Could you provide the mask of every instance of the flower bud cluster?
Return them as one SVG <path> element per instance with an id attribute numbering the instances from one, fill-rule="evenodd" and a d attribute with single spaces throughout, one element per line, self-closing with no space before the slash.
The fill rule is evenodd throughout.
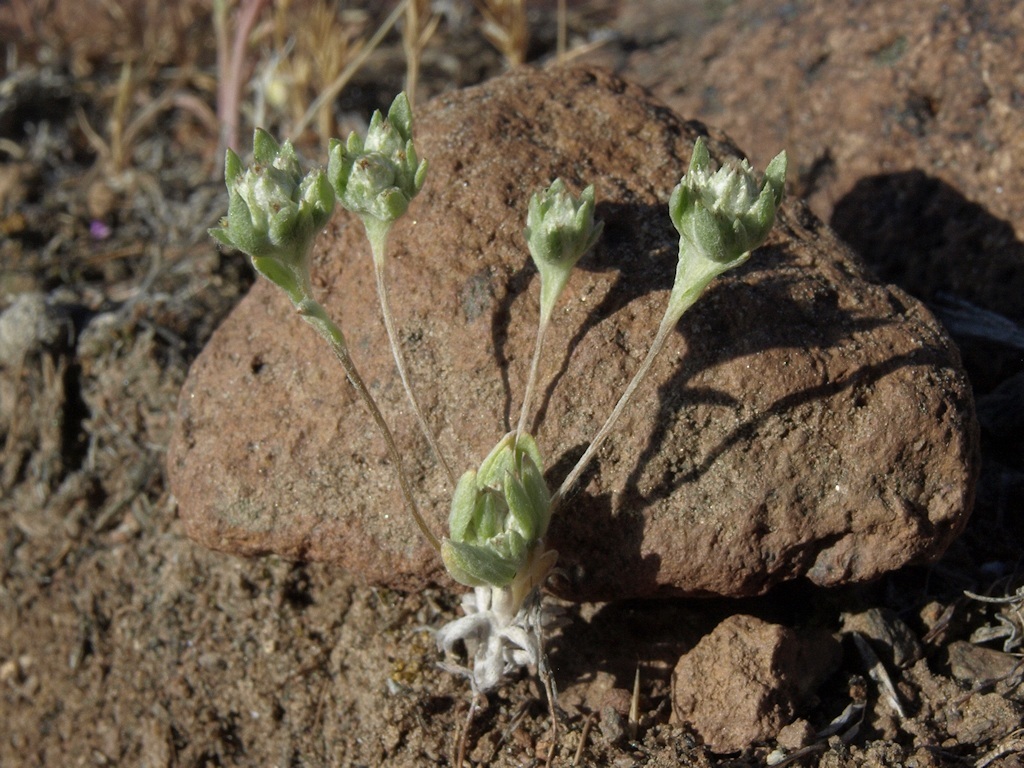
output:
<path id="1" fill-rule="evenodd" d="M 667 321 L 673 323 L 692 305 L 715 277 L 745 262 L 752 251 L 764 242 L 773 224 L 776 211 L 783 198 L 787 161 L 785 152 L 781 152 L 769 163 L 762 180 L 758 183 L 753 169 L 746 160 L 739 162 L 729 161 L 715 172 L 711 173 L 709 152 L 702 137 L 695 142 L 689 169 L 672 192 L 669 204 L 670 217 L 680 236 L 677 270 L 666 316 Z"/>
<path id="2" fill-rule="evenodd" d="M 335 195 L 323 172 L 318 169 L 303 175 L 294 147 L 287 141 L 280 145 L 264 130 L 256 129 L 254 136 L 254 165 L 244 170 L 238 155 L 228 149 L 225 166 L 225 178 L 229 196 L 228 214 L 221 222 L 221 226 L 210 231 L 218 241 L 248 254 L 257 270 L 285 290 L 296 304 L 309 294 L 308 255 L 314 238 L 330 218 L 335 202 Z"/>
<path id="3" fill-rule="evenodd" d="M 540 273 L 541 285 L 541 316 L 546 319 L 562 291 L 575 264 L 597 241 L 603 228 L 603 222 L 594 222 L 595 198 L 593 185 L 588 186 L 578 199 L 571 195 L 561 179 L 556 179 L 549 188 L 531 196 L 524 235 L 532 258 Z"/>
<path id="4" fill-rule="evenodd" d="M 742 258 L 763 242 L 771 228 L 776 210 L 782 199 L 786 169 L 786 156 L 784 152 L 775 157 L 768 166 L 762 180 L 759 184 L 748 161 L 729 162 L 713 173 L 709 170 L 710 156 L 704 140 L 700 137 L 695 144 L 688 172 L 673 191 L 669 205 L 670 217 L 682 240 L 709 260 L 724 264 Z"/>
<path id="5" fill-rule="evenodd" d="M 365 139 L 353 132 L 344 143 L 336 139 L 331 139 L 327 174 L 342 206 L 359 215 L 367 223 L 367 217 L 388 225 L 404 214 L 410 202 L 423 186 L 427 168 L 427 162 L 419 159 L 413 144 L 412 129 L 412 111 L 405 93 L 400 93 L 391 106 L 385 119 L 378 110 L 373 114 Z"/>
<path id="6" fill-rule="evenodd" d="M 532 556 L 535 547 L 545 535 L 551 515 L 550 494 L 542 473 L 543 460 L 534 439 L 529 434 L 511 432 L 500 441 L 476 471 L 470 469 L 461 478 L 454 493 L 449 520 L 449 538 L 442 540 L 441 553 L 446 567 L 455 580 L 467 586 L 504 587 L 510 585 Z"/>

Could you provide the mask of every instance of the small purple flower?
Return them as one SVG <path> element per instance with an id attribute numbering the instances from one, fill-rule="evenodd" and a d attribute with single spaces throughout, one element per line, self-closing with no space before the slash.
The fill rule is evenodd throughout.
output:
<path id="1" fill-rule="evenodd" d="M 112 235 L 112 228 L 107 224 L 101 220 L 97 219 L 92 219 L 89 228 L 90 236 L 95 240 L 106 240 Z"/>

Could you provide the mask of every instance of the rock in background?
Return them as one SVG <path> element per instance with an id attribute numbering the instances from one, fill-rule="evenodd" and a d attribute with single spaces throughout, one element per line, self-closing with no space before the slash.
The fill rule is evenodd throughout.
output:
<path id="1" fill-rule="evenodd" d="M 1012 0 L 904 4 L 878 0 L 825 3 L 742 1 L 730 4 L 723 17 L 688 38 L 671 36 L 619 63 L 623 72 L 650 87 L 677 112 L 714 123 L 732 136 L 761 168 L 782 145 L 790 151 L 795 189 L 864 256 L 883 269 L 886 277 L 929 299 L 946 290 L 1019 320 L 1024 318 L 1024 180 L 1019 159 L 1024 153 L 1024 82 L 1019 64 L 1024 45 L 1024 6 Z M 683 35 L 681 15 L 674 19 Z"/>
<path id="2" fill-rule="evenodd" d="M 861 581 L 939 555 L 967 522 L 976 468 L 976 429 L 970 395 L 955 348 L 927 311 L 904 292 L 875 282 L 852 254 L 796 199 L 784 204 L 774 234 L 743 269 L 717 283 L 682 323 L 598 460 L 552 523 L 550 539 L 566 575 L 555 589 L 571 598 L 608 600 L 660 594 L 752 595 L 799 576 L 822 585 Z M 392 238 L 391 288 L 415 383 L 457 469 L 476 466 L 516 415 L 534 340 L 538 286 L 521 235 L 528 196 L 558 175 L 575 189 L 594 182 L 605 236 L 570 281 L 544 350 L 536 436 L 549 464 L 549 483 L 559 483 L 605 418 L 641 359 L 660 319 L 675 265 L 677 241 L 665 207 L 703 125 L 685 122 L 643 91 L 597 70 L 516 71 L 480 86 L 442 97 L 421 110 L 417 142 L 432 166 L 427 185 Z M 208 546 L 242 554 L 267 553 L 337 562 L 375 582 L 410 589 L 444 576 L 404 510 L 379 437 L 320 340 L 293 315 L 285 299 L 260 282 L 216 334 L 189 374 L 170 456 L 171 483 L 190 535 Z M 368 251 L 359 224 L 340 214 L 318 248 L 315 284 L 326 306 L 340 317 L 356 360 L 397 431 L 428 516 L 438 532 L 446 525 L 448 489 L 410 420 L 376 309 Z M 711 153 L 720 161 L 739 152 L 712 130 Z"/>

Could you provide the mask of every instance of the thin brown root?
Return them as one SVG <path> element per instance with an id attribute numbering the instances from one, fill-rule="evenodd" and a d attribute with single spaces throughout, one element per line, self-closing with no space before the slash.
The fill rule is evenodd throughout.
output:
<path id="1" fill-rule="evenodd" d="M 546 656 L 542 653 L 539 665 L 538 674 L 543 685 L 548 703 L 551 725 L 550 745 L 545 762 L 546 768 L 550 768 L 554 756 L 558 741 L 559 722 L 557 712 L 557 691 L 553 676 L 548 666 Z"/>
<path id="2" fill-rule="evenodd" d="M 594 718 L 594 713 L 592 712 L 587 715 L 582 728 L 579 742 L 572 764 L 573 768 L 579 765 L 582 758 L 583 753 L 585 749 Z"/>
<path id="3" fill-rule="evenodd" d="M 474 691 L 466 719 L 460 734 L 456 743 L 456 757 L 455 764 L 456 768 L 461 768 L 464 764 L 468 740 L 468 734 L 476 713 L 479 694 Z"/>

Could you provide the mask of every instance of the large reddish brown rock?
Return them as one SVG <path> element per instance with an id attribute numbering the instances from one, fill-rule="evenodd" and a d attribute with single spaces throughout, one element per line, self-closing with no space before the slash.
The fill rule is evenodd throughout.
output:
<path id="1" fill-rule="evenodd" d="M 851 253 L 798 200 L 788 200 L 768 241 L 743 268 L 719 281 L 683 320 L 608 444 L 553 521 L 549 541 L 560 553 L 559 593 L 578 599 L 613 599 L 662 594 L 752 595 L 795 577 L 826 585 L 871 579 L 891 569 L 938 556 L 963 527 L 970 510 L 976 464 L 976 430 L 970 393 L 954 347 L 928 312 L 903 291 L 875 282 Z M 665 205 L 704 126 L 681 120 L 646 92 L 599 70 L 522 70 L 429 103 L 417 118 L 418 146 L 432 165 L 425 188 L 393 235 L 389 273 L 397 320 L 422 403 L 457 471 L 476 466 L 516 418 L 534 342 L 539 285 L 521 234 L 529 195 L 560 175 L 575 190 L 594 182 L 605 235 L 573 276 L 555 315 L 542 360 L 535 434 L 548 462 L 548 481 L 558 484 L 610 411 L 654 335 L 674 272 L 677 242 Z M 373 582 L 407 589 L 445 578 L 442 567 L 405 512 L 393 470 L 370 420 L 320 339 L 293 314 L 285 298 L 261 280 L 216 333 L 189 373 L 168 460 L 172 487 L 189 534 L 207 546 L 247 556 L 264 553 L 337 562 Z M 358 221 L 339 213 L 321 239 L 315 257 L 315 289 L 345 329 L 353 356 L 395 428 L 426 516 L 438 534 L 445 530 L 450 489 L 410 417 L 376 308 L 369 252 Z M 722 135 L 711 130 L 709 147 L 719 160 L 738 152 Z"/>

